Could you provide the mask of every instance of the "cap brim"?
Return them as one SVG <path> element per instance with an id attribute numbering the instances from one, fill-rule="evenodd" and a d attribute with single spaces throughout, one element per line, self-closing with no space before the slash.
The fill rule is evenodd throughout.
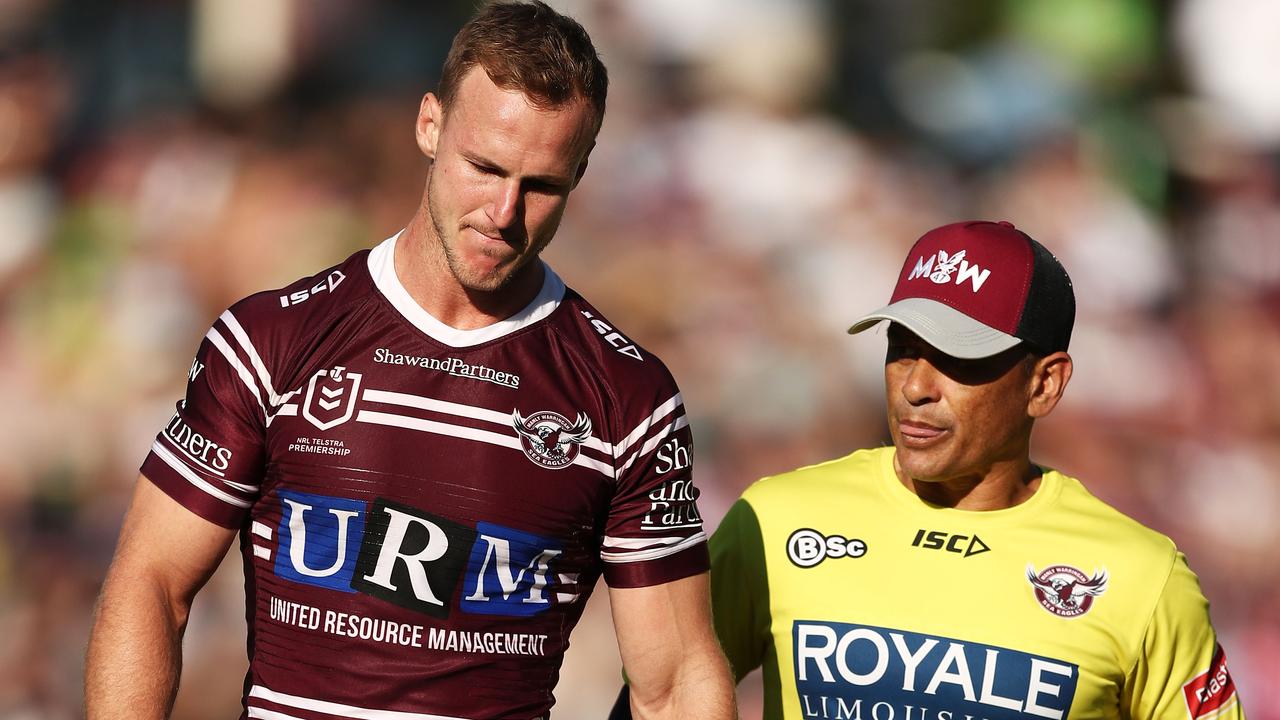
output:
<path id="1" fill-rule="evenodd" d="M 990 357 L 1013 347 L 1022 342 L 1018 338 L 990 327 L 949 306 L 936 301 L 922 298 L 907 298 L 881 308 L 858 319 L 847 331 L 851 334 L 857 334 L 885 320 L 899 323 L 941 352 L 956 358 L 971 359 Z"/>

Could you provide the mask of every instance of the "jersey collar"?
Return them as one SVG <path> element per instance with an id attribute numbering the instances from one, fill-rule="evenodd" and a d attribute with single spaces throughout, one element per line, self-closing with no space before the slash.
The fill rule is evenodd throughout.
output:
<path id="1" fill-rule="evenodd" d="M 395 243 L 402 233 L 398 232 L 372 249 L 368 256 L 368 269 L 376 287 L 405 319 L 430 337 L 450 347 L 469 347 L 503 337 L 546 318 L 558 307 L 565 294 L 565 284 L 544 262 L 544 280 L 540 292 L 525 308 L 508 318 L 485 327 L 469 330 L 462 330 L 451 327 L 432 316 L 414 301 L 395 273 L 394 260 Z"/>

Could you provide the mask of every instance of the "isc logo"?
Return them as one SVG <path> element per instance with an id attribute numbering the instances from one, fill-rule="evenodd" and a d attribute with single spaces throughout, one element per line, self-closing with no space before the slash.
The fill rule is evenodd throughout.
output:
<path id="1" fill-rule="evenodd" d="M 309 288 L 278 297 L 281 307 L 288 307 L 302 303 L 318 293 L 334 291 L 345 279 L 345 275 L 339 270 L 333 270 L 326 279 Z"/>
<path id="2" fill-rule="evenodd" d="M 479 523 L 474 529 L 412 507 L 379 498 L 371 504 L 347 499 L 283 490 L 279 492 L 282 511 L 274 570 L 281 578 L 346 592 L 361 592 L 407 608 L 442 618 L 449 616 L 453 594 L 462 581 L 461 609 L 467 613 L 529 616 L 549 609 L 549 581 L 552 561 L 563 552 L 555 541 L 491 523 Z"/>
<path id="3" fill-rule="evenodd" d="M 922 528 L 918 530 L 911 546 L 927 549 L 942 550 L 968 557 L 990 551 L 989 547 L 976 535 L 970 536 L 959 534 L 952 534 L 941 531 L 930 531 Z"/>
<path id="4" fill-rule="evenodd" d="M 640 361 L 644 360 L 637 347 L 606 322 L 597 318 L 591 313 L 587 311 L 582 311 L 582 315 L 587 318 L 600 336 L 620 353 Z"/>

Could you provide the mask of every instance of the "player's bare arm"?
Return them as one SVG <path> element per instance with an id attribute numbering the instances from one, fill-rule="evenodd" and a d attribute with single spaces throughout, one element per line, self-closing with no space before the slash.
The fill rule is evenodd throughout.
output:
<path id="1" fill-rule="evenodd" d="M 632 717 L 639 719 L 658 719 L 703 718 L 717 720 L 737 717 L 732 683 L 727 663 L 712 630 L 708 575 L 704 573 L 661 585 L 639 588 L 610 588 L 610 600 L 621 657 L 629 678 Z"/>
<path id="2" fill-rule="evenodd" d="M 177 689 L 181 666 L 181 642 L 194 596 L 214 572 L 236 532 L 216 525 L 184 509 L 145 477 L 140 475 L 98 603 L 87 655 L 85 698 L 88 718 L 163 718 L 169 715 Z"/>

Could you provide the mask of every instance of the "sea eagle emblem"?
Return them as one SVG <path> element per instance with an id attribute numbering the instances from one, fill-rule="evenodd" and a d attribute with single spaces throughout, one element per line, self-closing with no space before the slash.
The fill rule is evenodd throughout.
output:
<path id="1" fill-rule="evenodd" d="M 538 464 L 549 469 L 561 469 L 571 464 L 578 455 L 580 445 L 592 436 L 592 424 L 589 418 L 580 412 L 572 423 L 565 417 L 552 411 L 538 411 L 526 418 L 516 409 L 512 414 L 513 426 L 520 439 L 522 448 L 529 459 Z"/>
<path id="2" fill-rule="evenodd" d="M 967 250 L 962 250 L 949 256 L 945 250 L 939 250 L 937 257 L 938 263 L 928 278 L 936 284 L 945 284 L 951 281 L 951 275 L 957 270 L 960 263 L 965 257 Z"/>
<path id="3" fill-rule="evenodd" d="M 1030 563 L 1026 571 L 1027 578 L 1032 587 L 1036 598 L 1045 609 L 1061 617 L 1075 617 L 1088 612 L 1096 598 L 1104 593 L 1108 585 L 1108 575 L 1105 569 L 1097 571 L 1091 576 L 1087 576 L 1081 571 L 1073 567 L 1064 565 L 1054 565 L 1038 573 Z"/>

